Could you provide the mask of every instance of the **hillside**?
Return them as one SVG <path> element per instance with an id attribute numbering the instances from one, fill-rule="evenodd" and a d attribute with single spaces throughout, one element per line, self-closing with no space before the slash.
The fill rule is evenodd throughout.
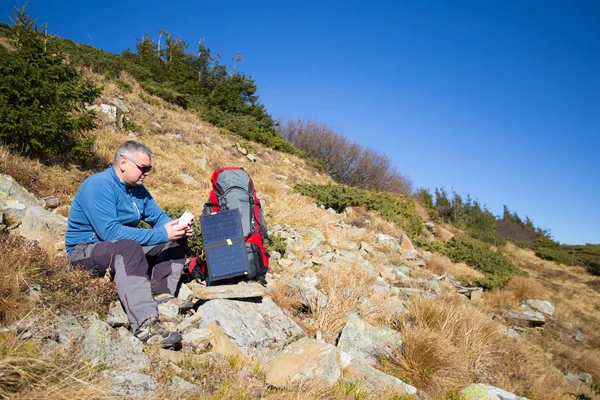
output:
<path id="1" fill-rule="evenodd" d="M 474 263 L 477 248 L 462 240 L 466 233 L 446 224 L 428 224 L 429 228 L 410 232 L 418 251 L 403 251 L 400 246 L 405 216 L 419 215 L 419 224 L 430 222 L 426 210 L 406 196 L 395 205 L 411 209 L 388 211 L 366 194 L 348 190 L 335 191 L 333 201 L 345 193 L 364 202 L 335 211 L 324 198 L 301 195 L 302 187 L 333 184 L 333 180 L 293 154 L 280 152 L 203 121 L 194 111 L 169 103 L 143 89 L 136 79 L 122 71 L 118 79 L 84 69 L 84 75 L 102 88 L 102 95 L 95 102 L 98 126 L 92 131 L 94 159 L 87 164 L 44 163 L 0 149 L 0 172 L 13 178 L 39 199 L 55 195 L 64 214 L 82 180 L 111 162 L 114 150 L 123 141 L 133 139 L 147 144 L 154 152 L 154 170 L 144 183 L 160 206 L 174 210 L 188 209 L 199 216 L 210 191 L 210 175 L 216 167 L 242 165 L 254 179 L 270 230 L 272 263 L 265 299 L 271 299 L 302 332 L 299 336 L 321 337 L 320 346 L 327 349 L 354 344 L 342 344 L 343 330 L 352 323 L 378 331 L 373 348 L 392 337 L 386 351 L 367 350 L 376 368 L 416 388 L 416 398 L 459 399 L 461 390 L 474 382 L 486 383 L 531 399 L 594 398 L 599 388 L 584 380 L 600 380 L 600 280 L 582 267 L 569 267 L 537 258 L 534 252 L 508 244 L 483 251 L 484 263 Z M 66 310 L 84 330 L 108 320 L 110 303 L 116 299 L 113 284 L 70 270 L 61 250 L 55 255 L 19 237 L 18 222 L 5 213 L 6 231 L 0 234 L 0 398 L 106 398 L 111 394 L 109 362 L 96 364 L 85 353 L 86 339 L 60 336 Z M 332 399 L 415 398 L 409 394 L 398 393 L 365 373 L 361 361 L 342 371 L 335 382 L 327 384 L 308 373 L 293 384 L 275 385 L 269 377 L 268 361 L 238 341 L 233 351 L 213 341 L 202 348 L 186 347 L 176 354 L 148 350 L 139 356 L 142 375 L 150 377 L 157 386 L 147 394 L 152 398 L 328 398 Z M 540 317 L 534 327 L 516 315 L 528 298 L 549 301 L 555 310 Z M 195 386 L 186 396 L 171 387 L 175 377 Z M 486 270 L 502 253 L 507 257 L 507 271 Z M 103 105 L 120 104 L 115 119 L 101 111 Z M 197 315 L 208 314 L 208 302 L 199 302 Z M 119 128 L 121 114 L 127 122 Z M 475 288 L 487 284 L 485 293 Z M 231 344 L 232 335 L 221 340 Z"/>

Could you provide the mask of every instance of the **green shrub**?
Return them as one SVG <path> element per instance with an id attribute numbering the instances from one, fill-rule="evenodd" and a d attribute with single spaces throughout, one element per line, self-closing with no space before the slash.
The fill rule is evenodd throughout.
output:
<path id="1" fill-rule="evenodd" d="M 284 256 L 286 251 L 287 245 L 285 241 L 278 234 L 276 235 L 269 235 L 266 241 L 266 247 L 268 252 L 270 253 L 274 251 L 278 252 L 283 256 Z"/>
<path id="2" fill-rule="evenodd" d="M 563 245 L 546 238 L 539 238 L 534 245 L 534 250 L 537 256 L 543 259 L 553 261 L 561 264 L 582 266 L 586 267 L 591 274 L 600 275 L 600 245 L 587 244 L 585 245 Z"/>
<path id="3" fill-rule="evenodd" d="M 525 273 L 517 268 L 508 258 L 501 253 L 492 250 L 479 240 L 466 236 L 456 236 L 446 242 L 444 248 L 444 254 L 450 258 L 453 262 L 464 262 L 469 266 L 485 274 L 485 278 L 474 279 L 474 283 L 486 289 L 502 288 L 508 283 L 512 276 L 519 275 L 525 275 Z"/>
<path id="4" fill-rule="evenodd" d="M 407 196 L 386 192 L 361 189 L 339 185 L 323 185 L 299 184 L 294 188 L 298 193 L 315 198 L 316 202 L 328 208 L 330 207 L 338 212 L 342 212 L 347 206 L 365 206 L 367 209 L 379 212 L 385 220 L 395 223 L 399 227 L 412 237 L 416 236 L 423 230 L 423 224 L 415 209 L 415 201 Z"/>
<path id="5" fill-rule="evenodd" d="M 412 241 L 415 245 L 426 250 L 431 252 L 435 252 L 441 254 L 445 254 L 445 248 L 444 243 L 436 241 L 432 241 L 418 237 L 415 237 Z"/>
<path id="6" fill-rule="evenodd" d="M 24 8 L 20 11 L 15 11 L 13 20 L 14 25 L 8 34 L 12 49 L 0 45 L 0 140 L 9 150 L 30 156 L 49 158 L 58 155 L 70 154 L 83 161 L 90 157 L 86 152 L 92 142 L 83 133 L 95 128 L 94 113 L 85 110 L 84 103 L 92 103 L 100 94 L 101 90 L 83 77 L 81 73 L 72 65 L 65 62 L 65 57 L 49 48 L 43 36 Z"/>

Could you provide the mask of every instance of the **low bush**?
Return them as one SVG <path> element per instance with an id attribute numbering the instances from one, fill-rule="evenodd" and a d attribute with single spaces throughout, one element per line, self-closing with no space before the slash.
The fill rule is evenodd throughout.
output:
<path id="1" fill-rule="evenodd" d="M 485 278 L 475 278 L 474 283 L 487 289 L 503 288 L 513 276 L 526 274 L 517 268 L 508 258 L 501 253 L 493 251 L 483 243 L 476 239 L 465 236 L 455 236 L 447 242 L 444 247 L 444 253 L 454 262 L 464 262 L 469 266 L 485 274 Z"/>
<path id="2" fill-rule="evenodd" d="M 399 227 L 412 237 L 417 236 L 423 229 L 422 221 L 416 212 L 414 200 L 407 196 L 388 192 L 361 189 L 339 185 L 324 185 L 300 184 L 293 187 L 298 193 L 315 198 L 318 204 L 335 210 L 340 213 L 347 207 L 353 207 L 364 206 L 370 210 L 379 212 L 385 220 L 395 223 Z"/>

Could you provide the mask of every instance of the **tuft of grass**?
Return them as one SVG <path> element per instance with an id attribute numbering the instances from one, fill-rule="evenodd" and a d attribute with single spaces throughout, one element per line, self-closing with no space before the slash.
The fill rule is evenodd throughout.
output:
<path id="1" fill-rule="evenodd" d="M 24 239 L 4 233 L 0 233 L 0 296 L 0 323 L 9 323 L 32 311 L 36 306 L 36 299 L 30 295 L 30 287 L 35 284 L 40 285 L 42 299 L 45 304 L 51 307 L 63 307 L 81 313 L 96 311 L 102 313 L 107 312 L 109 302 L 116 297 L 116 289 L 113 283 L 100 279 L 95 279 L 87 272 L 73 269 L 67 259 L 63 257 L 52 258 L 42 249 L 34 243 L 29 242 Z"/>
<path id="2" fill-rule="evenodd" d="M 0 334 L 0 399 L 43 399 L 47 398 L 56 399 L 105 398 L 107 392 L 106 388 L 98 384 L 96 376 L 98 372 L 74 353 L 61 354 L 57 352 L 42 351 L 41 342 L 30 340 L 19 340 L 12 334 Z"/>
<path id="3" fill-rule="evenodd" d="M 544 293 L 544 289 L 543 285 L 536 280 L 532 278 L 522 277 L 518 276 L 512 278 L 506 288 L 508 290 L 512 292 L 517 300 L 519 301 L 530 298 L 536 298 L 540 296 Z"/>
<path id="4" fill-rule="evenodd" d="M 560 398 L 565 388 L 561 375 L 538 350 L 528 346 L 523 342 L 511 341 L 498 333 L 496 324 L 488 319 L 484 314 L 459 297 L 448 297 L 437 299 L 414 297 L 408 305 L 410 311 L 409 317 L 399 322 L 405 341 L 403 349 L 384 361 L 385 369 L 401 377 L 409 377 L 425 386 L 427 393 L 436 396 L 459 389 L 470 382 L 486 382 L 520 395 L 532 398 Z M 463 370 L 462 374 L 455 373 Z"/>
<path id="5" fill-rule="evenodd" d="M 325 269 L 320 275 L 320 290 L 328 296 L 328 302 L 326 307 L 322 308 L 316 306 L 309 311 L 310 316 L 316 321 L 317 329 L 323 333 L 323 337 L 327 342 L 334 343 L 341 332 L 350 314 L 357 310 L 360 297 L 368 294 L 370 286 L 374 278 L 370 275 L 361 267 L 354 263 L 345 265 L 339 264 L 334 267 Z"/>

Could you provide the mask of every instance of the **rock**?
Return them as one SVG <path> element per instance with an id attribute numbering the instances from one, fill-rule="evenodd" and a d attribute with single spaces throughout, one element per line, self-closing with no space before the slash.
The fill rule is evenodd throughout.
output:
<path id="1" fill-rule="evenodd" d="M 326 209 L 326 213 L 333 215 L 337 214 L 336 213 L 336 211 L 332 208 L 330 207 Z"/>
<path id="2" fill-rule="evenodd" d="M 292 285 L 298 288 L 301 304 L 310 309 L 317 308 L 325 308 L 327 305 L 329 300 L 327 295 L 318 290 L 315 286 L 315 283 L 311 282 L 310 277 L 295 279 L 292 281 Z"/>
<path id="3" fill-rule="evenodd" d="M 542 313 L 550 317 L 552 317 L 553 314 L 555 309 L 553 305 L 549 302 L 544 300 L 532 299 L 528 299 L 527 301 L 526 299 L 526 304 L 533 309 Z"/>
<path id="4" fill-rule="evenodd" d="M 225 332 L 215 321 L 207 325 L 207 327 L 211 332 L 210 339 L 210 343 L 212 347 L 212 351 L 218 354 L 228 357 L 238 357 L 242 359 L 247 359 L 246 355 L 242 351 L 231 339 Z"/>
<path id="5" fill-rule="evenodd" d="M 434 223 L 430 221 L 424 223 L 425 228 L 432 234 L 435 235 L 437 234 L 437 229 L 435 223 Z"/>
<path id="6" fill-rule="evenodd" d="M 207 328 L 198 329 L 192 330 L 182 335 L 182 345 L 192 347 L 199 350 L 202 350 L 207 347 L 210 342 L 212 331 Z"/>
<path id="7" fill-rule="evenodd" d="M 161 130 L 162 128 L 162 127 L 159 123 L 154 121 L 154 122 L 151 123 L 151 127 L 155 129 L 156 130 Z"/>
<path id="8" fill-rule="evenodd" d="M 205 286 L 201 286 L 195 289 L 193 297 L 202 300 L 225 299 L 239 299 L 248 298 L 263 297 L 265 290 L 263 286 L 257 283 L 248 283 L 244 282 L 244 283 L 233 285 Z"/>
<path id="9" fill-rule="evenodd" d="M 587 373 L 582 372 L 578 374 L 569 373 L 564 377 L 570 382 L 577 382 L 592 383 L 593 379 L 591 375 Z"/>
<path id="10" fill-rule="evenodd" d="M 359 251 L 360 247 L 357 243 L 352 242 L 348 241 L 345 241 L 341 243 L 341 247 L 345 250 L 353 252 L 355 252 Z"/>
<path id="11" fill-rule="evenodd" d="M 169 397 L 175 397 L 179 398 L 182 395 L 187 395 L 192 394 L 200 390 L 199 386 L 186 381 L 181 378 L 177 376 L 174 376 L 169 387 L 168 392 Z"/>
<path id="12" fill-rule="evenodd" d="M 372 365 L 377 363 L 379 356 L 390 355 L 392 347 L 398 347 L 402 345 L 402 337 L 400 333 L 386 327 L 377 328 L 370 325 L 359 318 L 357 314 L 351 314 L 347 321 L 337 345 L 340 350 L 344 351 L 352 356 L 353 360 L 357 363 Z"/>
<path id="13" fill-rule="evenodd" d="M 574 340 L 582 343 L 586 341 L 586 337 L 584 334 L 579 331 L 577 331 L 573 336 Z"/>
<path id="14" fill-rule="evenodd" d="M 38 241 L 39 245 L 43 248 L 50 254 L 55 254 L 57 250 L 57 244 L 64 243 L 67 225 L 67 218 L 49 211 L 40 206 L 27 208 L 21 221 L 19 232 L 21 236 L 29 240 L 34 240 Z"/>
<path id="15" fill-rule="evenodd" d="M 308 338 L 303 338 L 287 347 L 265 366 L 266 382 L 271 385 L 280 388 L 284 388 L 307 382 L 316 380 L 329 386 L 334 385 L 339 379 L 341 375 L 341 371 L 338 364 L 338 353 L 336 347 L 321 340 L 317 340 Z"/>
<path id="16" fill-rule="evenodd" d="M 129 113 L 129 110 L 122 100 L 115 96 L 107 96 L 102 98 L 104 102 L 113 105 L 122 113 Z"/>
<path id="17" fill-rule="evenodd" d="M 471 301 L 481 301 L 483 298 L 483 289 L 481 288 L 477 288 L 477 290 L 473 290 L 469 291 L 467 296 L 468 296 Z"/>
<path id="18" fill-rule="evenodd" d="M 289 259 L 281 258 L 283 259 L 279 259 L 278 262 L 281 267 L 286 268 L 290 267 L 293 263 L 293 261 Z"/>
<path id="19" fill-rule="evenodd" d="M 258 161 L 258 157 L 257 156 L 252 154 L 248 154 L 247 156 L 246 154 L 246 158 L 252 162 L 256 162 Z"/>
<path id="20" fill-rule="evenodd" d="M 512 393 L 503 390 L 493 386 L 479 383 L 473 383 L 465 388 L 460 392 L 465 400 L 528 400 L 524 397 L 519 397 Z"/>
<path id="21" fill-rule="evenodd" d="M 183 183 L 186 185 L 194 184 L 198 182 L 193 177 L 188 174 L 184 173 L 182 173 L 177 176 L 183 181 Z"/>
<path id="22" fill-rule="evenodd" d="M 505 317 L 510 320 L 517 321 L 525 322 L 529 325 L 533 327 L 543 326 L 545 323 L 545 319 L 543 314 L 532 309 L 529 306 L 523 305 L 520 307 L 520 311 L 514 310 L 509 310 L 505 312 Z"/>
<path id="23" fill-rule="evenodd" d="M 124 326 L 129 324 L 128 318 L 119 301 L 113 301 L 110 305 L 107 317 L 106 318 L 106 323 L 112 327 L 117 327 Z"/>
<path id="24" fill-rule="evenodd" d="M 29 193 L 26 189 L 19 185 L 10 175 L 0 174 L 0 202 L 1 210 L 3 213 L 20 222 L 28 208 L 42 205 L 33 194 Z"/>
<path id="25" fill-rule="evenodd" d="M 156 389 L 157 385 L 153 378 L 147 375 L 131 372 L 109 370 L 101 371 L 101 376 L 111 382 L 112 389 L 110 395 L 113 396 L 122 396 L 143 397 L 152 394 Z"/>
<path id="26" fill-rule="evenodd" d="M 93 315 L 90 319 L 90 327 L 84 332 L 83 347 L 83 353 L 92 365 L 100 365 L 105 364 L 111 368 L 133 371 L 137 371 L 148 368 L 150 365 L 147 355 L 143 352 L 143 343 L 133 336 L 128 334 L 116 339 L 113 339 L 114 330 L 107 324 L 99 320 L 97 316 Z"/>
<path id="27" fill-rule="evenodd" d="M 205 170 L 207 165 L 207 160 L 206 158 L 202 158 L 195 161 L 195 163 L 203 170 Z"/>
<path id="28" fill-rule="evenodd" d="M 56 326 L 58 341 L 65 349 L 69 349 L 76 344 L 79 339 L 84 333 L 85 331 L 77 319 L 73 316 L 71 312 L 67 311 L 61 315 L 57 319 Z"/>
<path id="29" fill-rule="evenodd" d="M 57 208 L 60 204 L 60 200 L 57 197 L 53 196 L 49 196 L 41 199 L 41 200 L 43 207 L 53 209 Z"/>
<path id="30" fill-rule="evenodd" d="M 418 390 L 414 387 L 393 376 L 384 373 L 368 365 L 354 365 L 353 377 L 359 378 L 365 388 L 372 392 L 373 394 L 387 390 L 392 390 L 404 394 L 415 395 Z"/>
<path id="31" fill-rule="evenodd" d="M 438 281 L 434 280 L 428 280 L 425 285 L 426 289 L 427 289 L 438 295 L 441 294 L 441 288 Z"/>
<path id="32" fill-rule="evenodd" d="M 323 244 L 325 242 L 325 238 L 323 234 L 317 229 L 313 227 L 309 227 L 308 229 L 307 227 L 306 233 L 309 239 L 309 243 L 305 246 L 306 250 L 312 250 Z"/>
<path id="33" fill-rule="evenodd" d="M 346 207 L 343 212 L 344 216 L 348 217 L 352 216 L 353 212 L 353 211 L 352 207 Z"/>
<path id="34" fill-rule="evenodd" d="M 199 307 L 197 311 L 202 315 L 200 327 L 205 327 L 213 322 L 218 322 L 222 329 L 245 354 L 268 358 L 281 349 L 290 341 L 295 339 L 303 333 L 300 327 L 292 320 L 288 318 L 269 297 L 254 301 L 241 301 L 222 299 L 211 300 Z"/>
<path id="35" fill-rule="evenodd" d="M 169 301 L 169 302 L 158 304 L 158 309 L 159 319 L 162 321 L 175 322 L 179 323 L 181 319 L 179 315 L 179 308 L 177 304 L 173 301 Z"/>
<path id="36" fill-rule="evenodd" d="M 178 295 L 177 298 L 182 301 L 186 302 L 192 300 L 194 293 L 188 286 L 187 284 L 183 283 L 182 283 L 179 289 Z"/>
<path id="37" fill-rule="evenodd" d="M 112 105 L 106 104 L 101 104 L 100 107 L 100 111 L 106 115 L 107 115 L 110 121 L 112 122 L 116 122 L 117 118 L 117 107 Z"/>
<path id="38" fill-rule="evenodd" d="M 417 253 L 412 243 L 406 234 L 403 234 L 400 239 L 400 250 L 408 259 L 412 259 L 416 258 Z M 411 255 L 415 255 L 412 258 Z"/>
<path id="39" fill-rule="evenodd" d="M 247 149 L 243 148 L 239 143 L 235 143 L 235 145 L 237 149 L 237 151 L 243 155 L 247 155 L 248 153 Z"/>
<path id="40" fill-rule="evenodd" d="M 363 250 L 368 253 L 372 253 L 374 249 L 373 248 L 372 246 L 367 243 L 363 241 L 361 241 L 360 245 L 360 249 Z"/>
<path id="41" fill-rule="evenodd" d="M 393 252 L 398 252 L 400 248 L 400 244 L 398 240 L 395 238 L 385 234 L 377 234 L 375 235 L 376 243 L 377 247 L 382 248 L 384 247 L 389 249 Z"/>
<path id="42" fill-rule="evenodd" d="M 519 333 L 514 330 L 503 325 L 500 325 L 498 328 L 498 332 L 508 337 L 515 338 L 520 337 Z"/>
<path id="43" fill-rule="evenodd" d="M 403 300 L 396 296 L 392 296 L 387 298 L 383 301 L 382 306 L 386 312 L 385 311 L 385 315 L 394 317 L 395 318 L 399 317 L 402 314 L 406 313 L 407 311 Z"/>

